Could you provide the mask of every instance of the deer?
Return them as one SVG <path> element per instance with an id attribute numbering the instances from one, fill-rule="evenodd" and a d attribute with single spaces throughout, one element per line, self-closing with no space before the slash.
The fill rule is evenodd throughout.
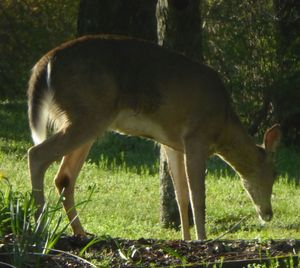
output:
<path id="1" fill-rule="evenodd" d="M 94 141 L 108 130 L 130 135 L 151 139 L 160 144 L 166 157 L 173 183 L 180 215 L 182 239 L 191 240 L 188 212 L 188 207 L 191 203 L 197 241 L 206 239 L 205 223 L 205 182 L 206 160 L 213 155 L 217 155 L 232 167 L 240 177 L 243 186 L 253 203 L 259 218 L 265 221 L 270 221 L 273 215 L 271 201 L 272 189 L 275 179 L 273 156 L 280 141 L 281 135 L 280 127 L 277 123 L 266 131 L 262 145 L 256 145 L 243 126 L 232 106 L 231 99 L 217 72 L 208 66 L 197 62 L 180 54 L 143 40 L 114 35 L 90 35 L 71 40 L 55 48 L 43 56 L 33 67 L 28 87 L 28 111 L 29 123 L 34 144 L 28 151 L 28 163 L 33 197 L 37 207 L 36 218 L 42 213 L 42 208 L 45 203 L 44 190 L 44 178 L 46 170 L 54 161 L 62 160 L 54 180 L 58 193 L 63 195 L 63 206 L 69 220 L 74 235 L 87 236 L 79 219 L 74 200 L 75 181 Z"/>

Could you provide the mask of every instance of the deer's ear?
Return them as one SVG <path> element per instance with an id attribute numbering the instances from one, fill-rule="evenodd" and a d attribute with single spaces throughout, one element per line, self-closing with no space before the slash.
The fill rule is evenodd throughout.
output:
<path id="1" fill-rule="evenodd" d="M 276 124 L 273 126 L 265 132 L 264 136 L 263 145 L 266 151 L 269 152 L 275 152 L 280 142 L 281 138 L 281 134 L 280 125 L 278 124 Z"/>

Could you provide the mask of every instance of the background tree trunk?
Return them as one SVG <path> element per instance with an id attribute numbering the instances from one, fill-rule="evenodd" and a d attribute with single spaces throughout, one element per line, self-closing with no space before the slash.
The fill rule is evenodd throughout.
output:
<path id="1" fill-rule="evenodd" d="M 142 0 L 113 0 L 115 1 L 107 0 L 81 0 L 80 3 L 78 21 L 78 35 L 93 34 L 118 34 L 141 38 L 156 42 L 157 38 L 157 32 L 155 12 L 157 0 L 146 1 Z"/>
<path id="2" fill-rule="evenodd" d="M 159 44 L 170 49 L 175 50 L 195 60 L 202 62 L 203 58 L 202 49 L 202 31 L 201 8 L 202 0 L 159 0 L 157 6 L 157 17 L 158 39 Z"/>
<path id="3" fill-rule="evenodd" d="M 276 18 L 275 24 L 277 32 L 277 59 L 279 67 L 279 73 L 275 82 L 274 91 L 274 102 L 276 119 L 281 123 L 282 130 L 285 143 L 289 145 L 296 145 L 300 146 L 300 63 L 300 20 L 299 16 L 300 12 L 300 4 L 299 0 L 274 0 L 274 6 Z"/>
<path id="4" fill-rule="evenodd" d="M 177 51 L 193 59 L 201 62 L 203 58 L 202 49 L 202 32 L 201 9 L 201 0 L 159 0 L 157 6 L 157 13 L 158 41 L 160 45 Z M 178 209 L 175 198 L 174 190 L 167 166 L 166 160 L 163 153 L 161 151 L 160 166 L 160 187 L 161 197 L 160 204 L 161 208 L 160 213 L 160 217 L 161 221 L 165 227 L 179 226 L 180 222 Z"/>

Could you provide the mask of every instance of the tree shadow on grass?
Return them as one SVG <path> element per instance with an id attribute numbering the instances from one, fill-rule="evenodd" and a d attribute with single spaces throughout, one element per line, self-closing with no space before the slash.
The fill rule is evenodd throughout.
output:
<path id="1" fill-rule="evenodd" d="M 30 134 L 27 116 L 27 105 L 25 101 L 13 102 L 3 101 L 5 102 L 0 102 L 0 137 L 8 139 L 13 139 L 19 141 L 24 141 L 28 142 L 30 139 Z"/>
<path id="2" fill-rule="evenodd" d="M 300 152 L 299 148 L 295 147 L 285 148 L 287 147 L 282 147 L 278 152 L 276 155 L 276 169 L 278 174 L 282 177 L 286 177 L 289 183 L 295 184 L 295 186 L 299 187 L 300 185 Z"/>
<path id="3" fill-rule="evenodd" d="M 17 155 L 24 156 L 31 145 L 30 133 L 29 128 L 27 116 L 27 105 L 25 101 L 18 101 L 12 102 L 6 101 L 2 101 L 0 104 L 0 151 L 4 153 L 14 153 Z"/>
<path id="4" fill-rule="evenodd" d="M 139 173 L 145 171 L 152 175 L 158 172 L 159 151 L 159 147 L 152 141 L 136 137 L 131 137 L 122 135 L 115 133 L 107 133 L 103 138 L 96 141 L 93 146 L 88 157 L 88 161 L 98 164 L 105 162 L 106 167 L 110 169 L 121 167 L 129 170 L 133 170 Z"/>

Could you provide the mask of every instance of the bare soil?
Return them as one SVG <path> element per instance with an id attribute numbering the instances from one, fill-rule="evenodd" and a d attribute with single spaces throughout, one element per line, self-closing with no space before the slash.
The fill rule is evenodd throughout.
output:
<path id="1" fill-rule="evenodd" d="M 211 240 L 203 242 L 195 241 L 168 241 L 149 239 L 129 240 L 107 237 L 100 240 L 88 249 L 84 259 L 90 262 L 97 261 L 97 263 L 103 263 L 103 267 L 213 267 L 214 264 L 220 264 L 215 267 L 247 267 L 249 263 L 265 264 L 267 268 L 277 261 L 281 267 L 300 267 L 300 240 L 272 240 L 261 242 L 254 240 Z M 76 257 L 84 246 L 92 240 L 71 236 L 63 236 L 56 245 L 56 251 L 40 259 L 40 267 L 93 267 L 88 263 Z M 8 253 L 9 246 L 2 245 L 0 248 L 0 261 L 5 262 L 9 262 L 8 255 L 3 252 Z M 32 262 L 34 258 L 33 257 L 27 267 L 35 267 Z"/>

